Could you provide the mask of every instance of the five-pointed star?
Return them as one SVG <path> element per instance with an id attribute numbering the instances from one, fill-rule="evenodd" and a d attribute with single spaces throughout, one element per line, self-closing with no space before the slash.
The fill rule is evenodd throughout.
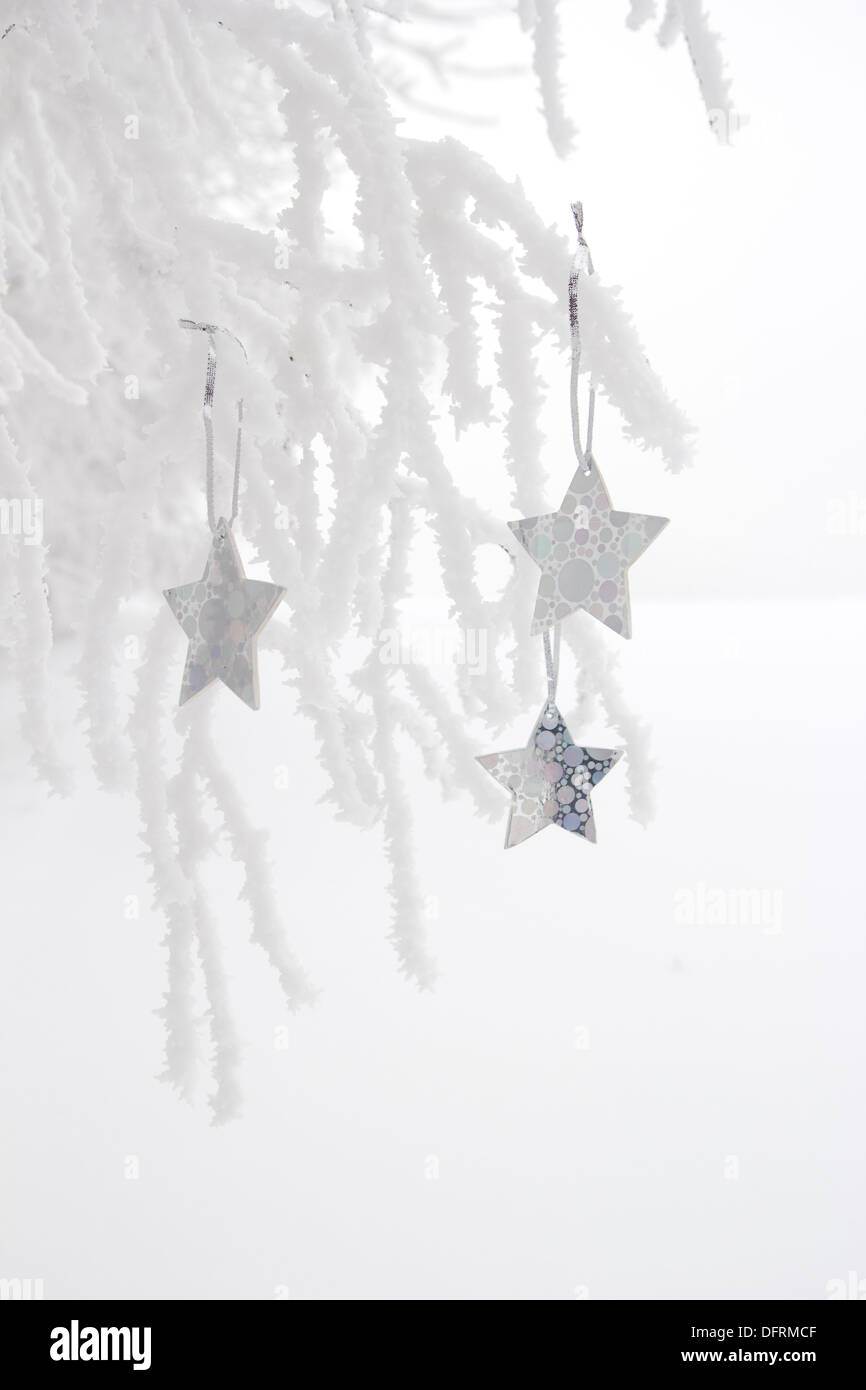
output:
<path id="1" fill-rule="evenodd" d="M 513 847 L 552 823 L 595 842 L 596 832 L 590 793 L 622 756 L 622 750 L 587 748 L 575 744 L 556 705 L 545 704 L 526 748 L 484 755 L 476 759 L 495 779 L 512 792 L 513 798 L 506 834 L 505 848 Z"/>
<path id="2" fill-rule="evenodd" d="M 239 555 L 228 524 L 222 517 L 217 526 L 202 580 L 164 591 L 167 602 L 189 638 L 189 647 L 181 687 L 180 706 L 218 678 L 254 710 L 259 707 L 256 635 L 272 615 L 286 591 L 283 587 L 245 577 Z"/>
<path id="3" fill-rule="evenodd" d="M 667 518 L 612 510 L 610 497 L 593 458 L 587 470 L 579 466 L 558 512 L 507 523 L 542 571 L 530 634 L 538 635 L 581 608 L 624 637 L 632 636 L 627 569 L 646 549 L 668 522 Z"/>

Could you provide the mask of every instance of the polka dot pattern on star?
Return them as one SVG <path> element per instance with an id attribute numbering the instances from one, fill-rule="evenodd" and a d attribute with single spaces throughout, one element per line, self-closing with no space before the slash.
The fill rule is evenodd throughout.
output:
<path id="1" fill-rule="evenodd" d="M 668 519 L 613 510 L 603 479 L 593 461 L 588 471 L 578 468 L 558 512 L 509 523 L 512 530 L 542 570 L 530 634 L 537 635 L 578 610 L 586 611 L 616 633 L 628 637 L 632 634 L 627 576 L 629 567 L 666 525 Z"/>
<path id="2" fill-rule="evenodd" d="M 620 750 L 590 749 L 575 744 L 558 709 L 553 706 L 544 708 L 526 749 L 487 755 L 477 759 L 498 781 L 512 792 L 514 799 L 506 843 L 509 848 L 552 823 L 592 841 L 596 838 L 590 792 L 622 756 Z"/>

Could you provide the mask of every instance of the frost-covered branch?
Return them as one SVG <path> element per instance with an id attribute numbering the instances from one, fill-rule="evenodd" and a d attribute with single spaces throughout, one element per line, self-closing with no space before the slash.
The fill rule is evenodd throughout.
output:
<path id="1" fill-rule="evenodd" d="M 561 159 L 571 154 L 576 135 L 576 127 L 566 111 L 560 72 L 562 58 L 559 23 L 558 0 L 518 0 L 518 11 L 522 26 L 531 36 L 533 47 L 533 65 L 538 84 L 546 127 L 553 149 Z"/>
<path id="2" fill-rule="evenodd" d="M 667 0 L 657 34 L 658 43 L 663 47 L 671 46 L 680 35 L 685 41 L 712 129 L 720 140 L 728 140 L 733 110 L 731 84 L 726 70 L 720 37 L 711 27 L 709 17 L 701 0 Z M 655 18 L 657 7 L 656 0 L 632 0 L 626 24 L 636 30 Z"/>
<path id="3" fill-rule="evenodd" d="M 93 769 L 106 789 L 133 787 L 155 906 L 165 927 L 165 1079 L 190 1098 L 204 1064 L 216 1120 L 238 1113 L 240 1040 L 220 948 L 224 911 L 209 885 L 213 855 L 236 860 L 241 902 L 291 1010 L 313 998 L 275 891 L 268 834 L 253 824 L 238 794 L 231 753 L 217 759 L 208 730 L 210 690 L 175 720 L 183 650 L 161 591 L 192 576 L 207 552 L 199 427 L 202 349 L 175 327 L 182 316 L 225 325 L 245 344 L 250 364 L 220 360 L 221 383 L 242 372 L 247 427 L 237 536 L 248 567 L 258 559 L 289 592 L 260 645 L 278 653 L 295 716 L 313 733 L 333 814 L 384 840 L 390 880 L 383 908 L 401 972 L 423 988 L 436 976 L 412 842 L 412 779 L 419 764 L 444 792 L 464 794 L 485 815 L 500 804 L 475 763 L 466 724 L 476 718 L 495 731 L 526 709 L 543 671 L 520 605 L 487 600 L 477 580 L 477 548 L 494 542 L 514 551 L 505 517 L 487 514 L 462 476 L 455 441 L 469 427 L 501 430 L 503 469 L 517 514 L 537 506 L 549 478 L 538 421 L 546 390 L 537 351 L 552 342 L 567 360 L 570 238 L 545 223 L 522 190 L 458 140 L 422 141 L 401 134 L 378 64 L 380 25 L 465 21 L 467 7 L 429 3 L 251 5 L 242 1 L 162 0 L 128 8 L 94 0 L 84 10 L 23 0 L 0 50 L 0 272 L 4 297 L 0 318 L 0 487 L 9 502 L 44 502 L 44 539 L 2 536 L 0 608 L 24 734 L 38 773 L 59 790 L 68 785 L 56 747 L 52 641 L 75 644 L 81 725 Z M 619 413 L 627 434 L 677 468 L 687 461 L 690 430 L 651 369 L 618 293 L 582 279 L 583 366 Z M 382 661 L 382 633 L 403 623 L 413 535 L 430 543 L 452 631 L 485 635 L 489 660 L 475 672 Z M 622 703 L 606 638 L 579 639 L 584 696 L 597 696 L 630 745 L 634 813 L 645 816 L 644 737 Z M 549 0 L 523 4 L 552 140 L 564 152 L 571 136 L 558 85 L 556 12 Z M 221 412 L 215 411 L 215 437 L 229 438 L 230 414 Z M 430 59 L 446 75 L 452 48 Z M 218 443 L 218 487 L 230 485 Z"/>

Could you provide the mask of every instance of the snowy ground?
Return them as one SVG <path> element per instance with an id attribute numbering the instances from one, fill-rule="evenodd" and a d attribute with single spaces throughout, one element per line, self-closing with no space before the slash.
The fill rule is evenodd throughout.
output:
<path id="1" fill-rule="evenodd" d="M 640 606 L 640 638 L 622 656 L 628 701 L 653 724 L 659 813 L 647 832 L 628 820 L 622 781 L 615 772 L 595 795 L 600 844 L 593 847 L 551 830 L 506 854 L 502 849 L 507 798 L 496 826 L 475 817 L 465 797 L 443 805 L 407 752 L 433 944 L 443 973 L 436 992 L 421 996 L 398 977 L 390 949 L 380 836 L 332 823 L 306 722 L 287 720 L 274 657 L 262 659 L 263 710 L 256 717 L 216 690 L 226 765 L 244 789 L 255 822 L 272 828 L 282 895 L 296 948 L 322 993 L 317 1005 L 286 1022 L 276 984 L 235 901 L 236 867 L 222 866 L 221 922 L 244 1056 L 245 1118 L 218 1130 L 159 1083 L 164 955 L 140 859 L 134 805 L 98 793 L 85 772 L 74 800 L 47 802 L 24 768 L 7 783 L 0 1005 L 5 1132 L 0 1276 L 43 1278 L 45 1297 L 484 1299 L 826 1297 L 828 1281 L 866 1272 L 864 1212 L 862 819 L 856 793 L 864 771 L 863 672 L 866 601 Z M 747 889 L 757 891 L 757 921 L 737 922 Z M 292 765 L 291 789 L 274 788 L 274 764 Z M 125 917 L 131 895 L 141 899 L 139 920 Z M 512 733 L 522 741 L 536 709 Z"/>

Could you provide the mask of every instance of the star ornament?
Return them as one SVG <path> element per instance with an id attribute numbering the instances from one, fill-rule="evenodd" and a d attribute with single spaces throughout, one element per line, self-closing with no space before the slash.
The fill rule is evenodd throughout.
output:
<path id="1" fill-rule="evenodd" d="M 550 824 L 593 842 L 597 839 L 590 793 L 620 759 L 623 750 L 587 748 L 575 744 L 556 705 L 545 704 L 526 748 L 479 756 L 477 760 L 498 782 L 512 792 L 513 800 L 506 833 L 505 847 L 509 848 L 527 839 Z"/>
<path id="2" fill-rule="evenodd" d="M 274 612 L 286 592 L 285 588 L 263 581 L 246 578 L 229 525 L 221 518 L 214 533 L 211 550 L 201 580 L 164 591 L 168 604 L 190 641 L 179 700 L 181 706 L 218 678 L 252 709 L 259 709 L 259 699 L 256 636 Z"/>
<path id="3" fill-rule="evenodd" d="M 628 584 L 628 569 L 669 522 L 667 518 L 613 510 L 609 494 L 593 458 L 588 469 L 578 468 L 558 512 L 507 523 L 542 571 L 530 635 L 538 635 L 581 608 L 627 639 L 631 637 L 631 617 Z"/>

